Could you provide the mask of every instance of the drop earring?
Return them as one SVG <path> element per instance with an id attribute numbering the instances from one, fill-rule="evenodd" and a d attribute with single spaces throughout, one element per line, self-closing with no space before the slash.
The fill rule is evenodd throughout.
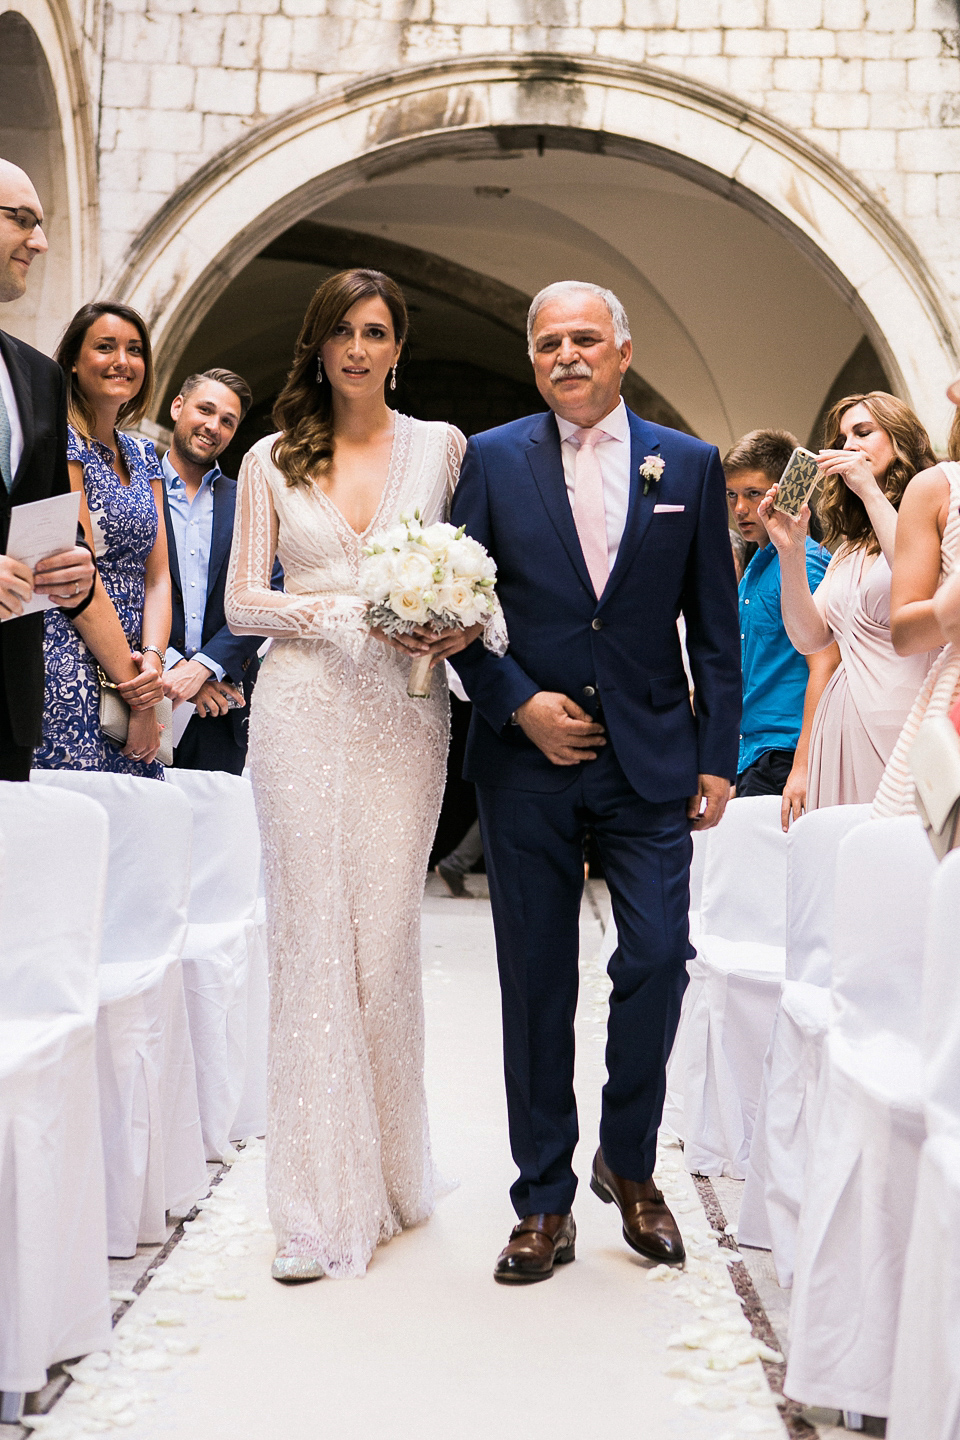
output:
<path id="1" fill-rule="evenodd" d="M 397 387 L 397 367 L 396 363 L 392 368 L 390 386 L 391 391 L 395 391 Z"/>
<path id="2" fill-rule="evenodd" d="M 322 358 L 319 354 L 317 357 L 317 383 L 322 384 L 324 380 L 322 362 Z"/>

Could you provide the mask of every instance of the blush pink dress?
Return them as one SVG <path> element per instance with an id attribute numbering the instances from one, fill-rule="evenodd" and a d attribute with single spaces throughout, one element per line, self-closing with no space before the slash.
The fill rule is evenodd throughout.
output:
<path id="1" fill-rule="evenodd" d="M 888 762 L 937 652 L 901 657 L 893 649 L 890 630 L 891 569 L 882 554 L 874 556 L 862 548 L 837 552 L 813 598 L 840 649 L 841 663 L 824 692 L 816 712 L 811 735 L 806 808 L 810 810 L 831 805 L 872 802 Z"/>

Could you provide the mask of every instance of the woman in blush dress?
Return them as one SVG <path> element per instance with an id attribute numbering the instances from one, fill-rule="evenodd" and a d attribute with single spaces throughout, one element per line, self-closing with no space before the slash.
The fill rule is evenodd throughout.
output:
<path id="1" fill-rule="evenodd" d="M 161 473 L 153 445 L 123 432 L 119 427 L 135 425 L 146 411 L 152 393 L 152 357 L 147 327 L 137 311 L 114 301 L 84 305 L 68 325 L 55 357 L 66 374 L 68 390 L 68 460 L 72 487 L 81 493 L 80 521 L 92 540 L 99 572 L 90 606 L 72 621 L 58 609 L 45 612 L 45 684 L 43 743 L 33 756 L 35 768 L 88 769 L 163 779 L 163 767 L 155 760 L 161 737 L 154 708 L 162 698 L 161 677 L 171 621 L 171 591 L 164 526 L 159 523 Z M 128 737 L 123 746 L 103 734 L 100 727 L 98 664 L 132 707 Z"/>
<path id="2" fill-rule="evenodd" d="M 894 649 L 890 628 L 891 569 L 900 503 L 913 474 L 936 463 L 926 431 L 906 404 L 882 391 L 843 398 L 829 413 L 824 430 L 828 443 L 818 457 L 824 480 L 816 503 L 825 543 L 834 554 L 820 587 L 811 596 L 804 564 L 804 543 L 810 514 L 807 506 L 795 520 L 773 508 L 777 488 L 773 486 L 758 510 L 781 557 L 783 620 L 792 644 L 803 654 L 818 653 L 836 640 L 842 660 L 823 693 L 814 718 L 809 748 L 807 810 L 829 805 L 871 802 L 905 721 L 935 657 L 935 651 L 902 657 Z"/>
<path id="3" fill-rule="evenodd" d="M 898 653 L 907 655 L 949 642 L 930 670 L 886 768 L 874 803 L 874 815 L 878 817 L 915 813 L 915 788 L 908 757 L 922 720 L 948 714 L 960 697 L 960 628 L 956 624 L 960 606 L 960 375 L 946 391 L 956 408 L 948 444 L 948 460 L 918 476 L 905 493 L 898 523 L 891 595 L 892 637 Z"/>
<path id="4" fill-rule="evenodd" d="M 424 631 L 394 641 L 368 628 L 357 578 L 363 547 L 373 534 L 418 510 L 425 525 L 445 516 L 466 442 L 451 425 L 416 421 L 389 409 L 385 399 L 407 332 L 407 311 L 399 288 L 380 272 L 354 269 L 324 281 L 308 308 L 287 382 L 273 413 L 280 432 L 257 442 L 240 467 L 234 543 L 226 593 L 227 620 L 234 632 L 273 636 L 251 705 L 249 759 L 264 849 L 271 990 L 267 1149 L 267 1200 L 278 1243 L 273 1278 L 286 1282 L 363 1274 L 377 1244 L 430 1216 L 436 1196 L 424 1091 L 424 1026 L 419 947 L 421 895 L 443 790 L 448 739 L 448 700 L 442 663 L 427 701 L 406 695 L 411 656 L 429 652 L 436 663 L 478 637 L 479 627 L 435 636 Z M 269 588 L 274 558 L 284 565 L 285 593 Z"/>

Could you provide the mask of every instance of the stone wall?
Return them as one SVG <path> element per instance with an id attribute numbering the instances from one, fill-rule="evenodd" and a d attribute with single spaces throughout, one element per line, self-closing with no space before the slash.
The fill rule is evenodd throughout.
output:
<path id="1" fill-rule="evenodd" d="M 168 196 L 219 150 L 262 120 L 364 74 L 448 56 L 548 51 L 642 62 L 696 78 L 756 105 L 818 144 L 863 180 L 911 233 L 956 302 L 960 302 L 960 26 L 953 0 L 110 0 L 106 12 L 100 119 L 100 166 L 104 274 L 118 265 L 131 240 Z"/>

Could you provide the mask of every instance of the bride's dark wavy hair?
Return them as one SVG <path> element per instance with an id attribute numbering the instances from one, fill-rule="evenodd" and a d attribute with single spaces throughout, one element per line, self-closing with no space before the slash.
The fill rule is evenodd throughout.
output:
<path id="1" fill-rule="evenodd" d="M 913 411 L 900 399 L 886 392 L 874 391 L 845 397 L 831 408 L 825 419 L 823 445 L 827 449 L 844 449 L 845 441 L 839 425 L 843 416 L 854 407 L 863 404 L 891 443 L 895 458 L 879 481 L 888 501 L 898 510 L 907 485 L 913 476 L 937 463 L 927 431 Z M 825 478 L 814 503 L 823 533 L 823 543 L 832 553 L 843 543 L 851 549 L 866 548 L 868 554 L 879 553 L 880 546 L 862 500 L 849 489 L 838 474 Z"/>
<path id="2" fill-rule="evenodd" d="M 406 303 L 398 284 L 380 271 L 357 268 L 333 275 L 320 285 L 309 304 L 295 348 L 294 359 L 285 384 L 273 408 L 273 420 L 280 433 L 272 446 L 271 459 L 285 476 L 288 486 L 309 485 L 313 477 L 329 471 L 334 451 L 331 385 L 317 382 L 317 361 L 321 350 L 347 312 L 360 300 L 379 296 L 391 313 L 395 339 L 401 345 L 406 341 L 409 323 Z"/>

